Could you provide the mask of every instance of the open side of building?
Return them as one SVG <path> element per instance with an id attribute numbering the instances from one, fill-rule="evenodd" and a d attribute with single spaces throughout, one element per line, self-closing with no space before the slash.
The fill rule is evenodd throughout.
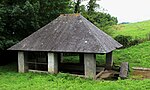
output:
<path id="1" fill-rule="evenodd" d="M 18 51 L 18 66 L 19 72 L 25 72 L 29 71 L 29 69 L 46 70 L 47 72 L 54 73 L 58 73 L 58 69 L 61 65 L 61 60 L 63 60 L 63 53 L 78 53 L 80 58 L 80 63 L 81 65 L 82 63 L 85 76 L 88 77 L 94 78 L 96 75 L 96 59 L 95 55 L 98 54 L 106 54 L 106 69 L 111 69 L 111 68 L 113 64 L 112 51 L 118 48 L 122 47 L 123 46 L 108 35 L 102 31 L 85 18 L 82 15 L 78 14 L 63 14 L 48 24 L 32 34 L 15 45 L 9 48 L 8 50 L 14 50 Z M 31 53 L 36 53 L 32 56 Z"/>

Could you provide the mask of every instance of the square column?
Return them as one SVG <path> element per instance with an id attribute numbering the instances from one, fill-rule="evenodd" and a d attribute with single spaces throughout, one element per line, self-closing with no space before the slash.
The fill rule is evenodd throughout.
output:
<path id="1" fill-rule="evenodd" d="M 63 62 L 63 53 L 58 53 L 58 62 L 61 63 Z"/>
<path id="2" fill-rule="evenodd" d="M 48 72 L 52 73 L 53 74 L 59 73 L 58 72 L 58 59 L 57 54 L 53 53 L 48 53 Z"/>
<path id="3" fill-rule="evenodd" d="M 85 73 L 85 77 L 92 78 L 94 79 L 96 75 L 96 58 L 95 54 L 84 54 L 84 63 Z"/>
<path id="4" fill-rule="evenodd" d="M 112 52 L 108 52 L 110 53 L 106 53 L 106 64 L 105 68 L 109 70 L 112 69 L 113 63 L 113 61 Z"/>
<path id="5" fill-rule="evenodd" d="M 23 73 L 28 71 L 28 66 L 26 62 L 27 62 L 27 54 L 24 52 L 18 52 L 18 72 L 19 72 Z"/>

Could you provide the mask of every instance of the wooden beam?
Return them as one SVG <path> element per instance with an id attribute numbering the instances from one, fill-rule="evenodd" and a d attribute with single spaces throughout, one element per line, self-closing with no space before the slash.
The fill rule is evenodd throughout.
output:
<path id="1" fill-rule="evenodd" d="M 113 61 L 112 52 L 108 52 L 110 53 L 106 53 L 106 64 L 105 68 L 108 70 L 112 69 L 113 63 Z"/>
<path id="2" fill-rule="evenodd" d="M 58 59 L 57 54 L 53 53 L 49 53 L 48 51 L 48 72 L 54 74 L 58 73 Z"/>
<path id="3" fill-rule="evenodd" d="M 96 79 L 102 75 L 104 71 L 104 70 L 100 72 L 96 75 L 95 79 Z"/>
<path id="4" fill-rule="evenodd" d="M 29 69 L 28 71 L 30 72 L 39 73 L 47 73 L 48 75 L 48 72 L 46 71 L 34 70 Z"/>
<path id="5" fill-rule="evenodd" d="M 23 73 L 28 71 L 28 66 L 26 62 L 27 62 L 27 53 L 23 52 L 18 52 L 18 72 L 19 72 Z"/>
<path id="6" fill-rule="evenodd" d="M 85 70 L 84 68 L 85 72 L 85 77 L 92 78 L 94 79 L 96 75 L 96 58 L 95 54 L 84 54 L 84 66 Z"/>

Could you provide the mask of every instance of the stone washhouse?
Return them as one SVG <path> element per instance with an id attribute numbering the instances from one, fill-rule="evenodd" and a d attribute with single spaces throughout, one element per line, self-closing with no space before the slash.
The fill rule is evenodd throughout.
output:
<path id="1" fill-rule="evenodd" d="M 18 51 L 18 70 L 19 72 L 38 71 L 45 71 L 49 73 L 56 74 L 59 72 L 59 69 L 64 69 L 62 68 L 66 66 L 61 66 L 61 61 L 63 58 L 63 53 L 74 53 L 79 54 L 80 62 L 83 67 L 82 69 L 84 73 L 85 77 L 95 78 L 96 74 L 96 54 L 106 54 L 106 62 L 105 69 L 111 69 L 111 68 L 113 64 L 112 52 L 116 49 L 122 47 L 122 45 L 116 41 L 111 37 L 98 28 L 80 14 L 62 14 L 54 20 L 21 41 L 8 49 L 9 50 L 13 50 Z M 67 67 L 70 68 L 72 67 Z"/>

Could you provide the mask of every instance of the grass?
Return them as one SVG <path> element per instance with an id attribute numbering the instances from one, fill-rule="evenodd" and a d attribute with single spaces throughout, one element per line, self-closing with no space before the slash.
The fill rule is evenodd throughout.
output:
<path id="1" fill-rule="evenodd" d="M 131 67 L 134 66 L 146 67 L 150 67 L 150 60 L 149 62 L 150 58 L 150 41 L 149 41 L 142 43 L 138 45 L 130 47 L 125 49 L 117 50 L 114 52 L 114 57 L 115 63 L 125 62 L 129 62 L 129 63 Z"/>
<path id="2" fill-rule="evenodd" d="M 132 36 L 134 38 L 146 38 L 146 35 L 150 34 L 150 20 L 146 21 L 136 23 L 124 24 L 117 25 L 115 26 L 113 26 L 113 30 L 115 30 L 113 36 L 114 37 L 118 35 Z"/>
<path id="3" fill-rule="evenodd" d="M 0 90 L 42 90 L 40 89 L 45 90 L 149 90 L 150 88 L 150 79 L 142 79 L 138 77 L 136 77 L 133 76 L 128 79 L 124 80 L 111 81 L 107 80 L 98 80 L 84 79 L 79 77 L 71 76 L 68 74 L 60 73 L 55 75 L 55 74 L 34 73 L 29 72 L 27 73 L 17 73 L 17 64 L 15 63 L 13 64 L 12 64 L 4 66 L 0 66 Z M 114 57 L 115 63 L 119 64 L 121 62 L 125 61 L 130 63 L 130 66 L 135 66 L 150 67 L 150 61 L 149 63 L 150 57 L 150 49 L 149 44 L 150 46 L 150 41 L 146 41 L 148 42 L 145 42 L 136 46 L 133 46 L 129 48 L 123 49 L 118 50 L 114 52 Z M 97 62 L 100 62 L 98 61 L 104 62 L 105 60 L 105 55 L 97 55 Z M 75 56 L 75 58 L 71 57 L 73 59 L 78 61 L 79 58 Z M 70 57 L 65 58 L 69 60 Z"/>
<path id="4" fill-rule="evenodd" d="M 146 90 L 150 89 L 150 79 L 138 80 L 134 80 L 130 79 L 113 81 L 95 80 L 87 79 L 83 79 L 79 77 L 69 76 L 71 75 L 67 74 L 60 73 L 56 75 L 39 73 L 30 73 L 32 72 L 26 73 L 17 73 L 16 69 L 14 69 L 16 65 L 15 64 L 11 64 L 11 65 L 4 66 L 0 66 L 0 90 Z"/>

